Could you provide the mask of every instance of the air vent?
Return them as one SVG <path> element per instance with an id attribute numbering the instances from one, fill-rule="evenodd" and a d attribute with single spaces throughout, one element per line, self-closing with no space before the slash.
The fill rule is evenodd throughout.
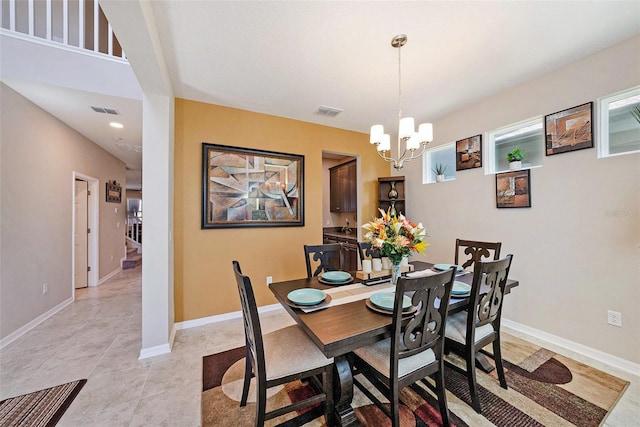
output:
<path id="1" fill-rule="evenodd" d="M 119 115 L 118 111 L 114 109 L 110 108 L 101 107 L 91 106 L 91 109 L 96 112 L 99 113 L 109 114 L 114 115 Z"/>
<path id="2" fill-rule="evenodd" d="M 120 143 L 116 143 L 116 146 L 122 150 L 125 151 L 133 152 L 142 153 L 142 146 L 136 145 L 132 145 L 124 143 L 118 142 Z"/>
<path id="3" fill-rule="evenodd" d="M 322 115 L 330 117 L 334 117 L 340 113 L 344 111 L 345 110 L 333 107 L 325 106 L 320 106 L 316 112 L 316 114 Z"/>

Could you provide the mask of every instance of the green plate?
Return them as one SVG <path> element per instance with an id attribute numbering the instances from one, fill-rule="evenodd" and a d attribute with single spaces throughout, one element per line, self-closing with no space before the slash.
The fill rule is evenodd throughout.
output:
<path id="1" fill-rule="evenodd" d="M 452 289 L 451 294 L 455 296 L 460 295 L 466 295 L 470 294 L 471 286 L 465 283 L 458 281 L 454 281 Z"/>
<path id="2" fill-rule="evenodd" d="M 288 299 L 295 304 L 307 306 L 314 305 L 321 303 L 327 296 L 325 292 L 321 290 L 312 288 L 302 288 L 290 292 L 287 296 Z"/>
<path id="3" fill-rule="evenodd" d="M 380 292 L 371 295 L 369 299 L 376 306 L 386 310 L 393 311 L 394 307 L 395 299 L 395 293 L 391 292 Z M 403 311 L 411 306 L 411 300 L 408 296 L 404 295 L 403 300 Z"/>
<path id="4" fill-rule="evenodd" d="M 347 272 L 341 271 L 329 271 L 321 274 L 322 279 L 332 282 L 343 282 L 348 280 L 351 279 L 351 274 Z"/>
<path id="5" fill-rule="evenodd" d="M 450 264 L 435 264 L 434 267 L 437 270 L 444 271 L 448 270 L 452 267 L 455 266 L 456 268 L 456 272 L 460 272 L 464 271 L 462 267 L 461 266 L 457 266 Z"/>

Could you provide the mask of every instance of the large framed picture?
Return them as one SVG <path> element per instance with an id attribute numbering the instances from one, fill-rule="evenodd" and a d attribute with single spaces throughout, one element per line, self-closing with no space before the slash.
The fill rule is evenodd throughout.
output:
<path id="1" fill-rule="evenodd" d="M 521 170 L 496 174 L 496 202 L 497 208 L 518 208 L 531 207 L 531 198 L 530 169 Z"/>
<path id="2" fill-rule="evenodd" d="M 593 147 L 593 116 L 592 101 L 584 104 L 554 113 L 545 116 L 545 132 L 546 156 L 557 154 Z"/>
<path id="3" fill-rule="evenodd" d="M 202 143 L 202 229 L 215 228 L 244 227 L 292 226 L 304 226 L 304 155 L 299 155 Z"/>
<path id="4" fill-rule="evenodd" d="M 482 167 L 482 137 L 480 134 L 475 136 L 456 141 L 456 171 Z"/>

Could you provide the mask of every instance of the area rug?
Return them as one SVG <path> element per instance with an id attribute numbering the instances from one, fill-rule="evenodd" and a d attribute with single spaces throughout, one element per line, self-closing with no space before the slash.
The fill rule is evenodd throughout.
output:
<path id="1" fill-rule="evenodd" d="M 502 346 L 508 389 L 500 388 L 495 371 L 488 375 L 478 370 L 479 397 L 484 412 L 481 416 L 472 409 L 466 376 L 450 368 L 445 369 L 445 379 L 451 424 L 458 427 L 481 425 L 491 425 L 508 427 L 527 426 L 568 426 L 595 427 L 602 424 L 628 386 L 628 382 L 520 339 L 504 334 Z M 252 425 L 255 413 L 255 391 L 252 386 L 248 405 L 239 407 L 244 369 L 244 347 L 203 357 L 202 426 L 227 426 Z M 414 385 L 401 390 L 401 426 L 440 426 L 441 422 L 437 401 L 431 392 L 423 385 Z M 314 391 L 308 383 L 295 382 L 268 390 L 267 410 L 301 400 Z M 319 405 L 267 421 L 266 426 L 324 426 L 323 407 Z M 390 426 L 390 420 L 355 387 L 353 405 L 356 415 L 363 426 Z M 448 355 L 447 360 L 463 367 L 463 361 L 456 356 Z"/>
<path id="2" fill-rule="evenodd" d="M 26 427 L 54 427 L 87 381 L 83 379 L 15 397 L 5 399 L 0 402 L 0 427 L 11 427 L 15 426 Z"/>

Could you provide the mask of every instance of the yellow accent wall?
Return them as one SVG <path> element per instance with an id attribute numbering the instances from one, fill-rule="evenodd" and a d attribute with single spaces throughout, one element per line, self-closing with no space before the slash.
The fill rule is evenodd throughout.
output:
<path id="1" fill-rule="evenodd" d="M 370 143 L 368 135 L 274 116 L 181 99 L 175 99 L 175 201 L 174 205 L 175 297 L 175 321 L 180 322 L 241 310 L 231 262 L 235 259 L 239 261 L 244 273 L 251 277 L 258 305 L 272 304 L 276 301 L 266 285 L 266 276 L 272 276 L 274 281 L 306 277 L 303 244 L 322 244 L 322 193 L 329 190 L 322 185 L 322 151 L 326 150 L 359 156 L 361 160 L 360 188 L 362 217 L 365 222 L 376 214 L 377 196 L 377 177 L 389 175 L 389 164 L 380 159 Z M 305 155 L 305 225 L 300 227 L 233 228 L 227 229 L 201 229 L 202 142 Z"/>

